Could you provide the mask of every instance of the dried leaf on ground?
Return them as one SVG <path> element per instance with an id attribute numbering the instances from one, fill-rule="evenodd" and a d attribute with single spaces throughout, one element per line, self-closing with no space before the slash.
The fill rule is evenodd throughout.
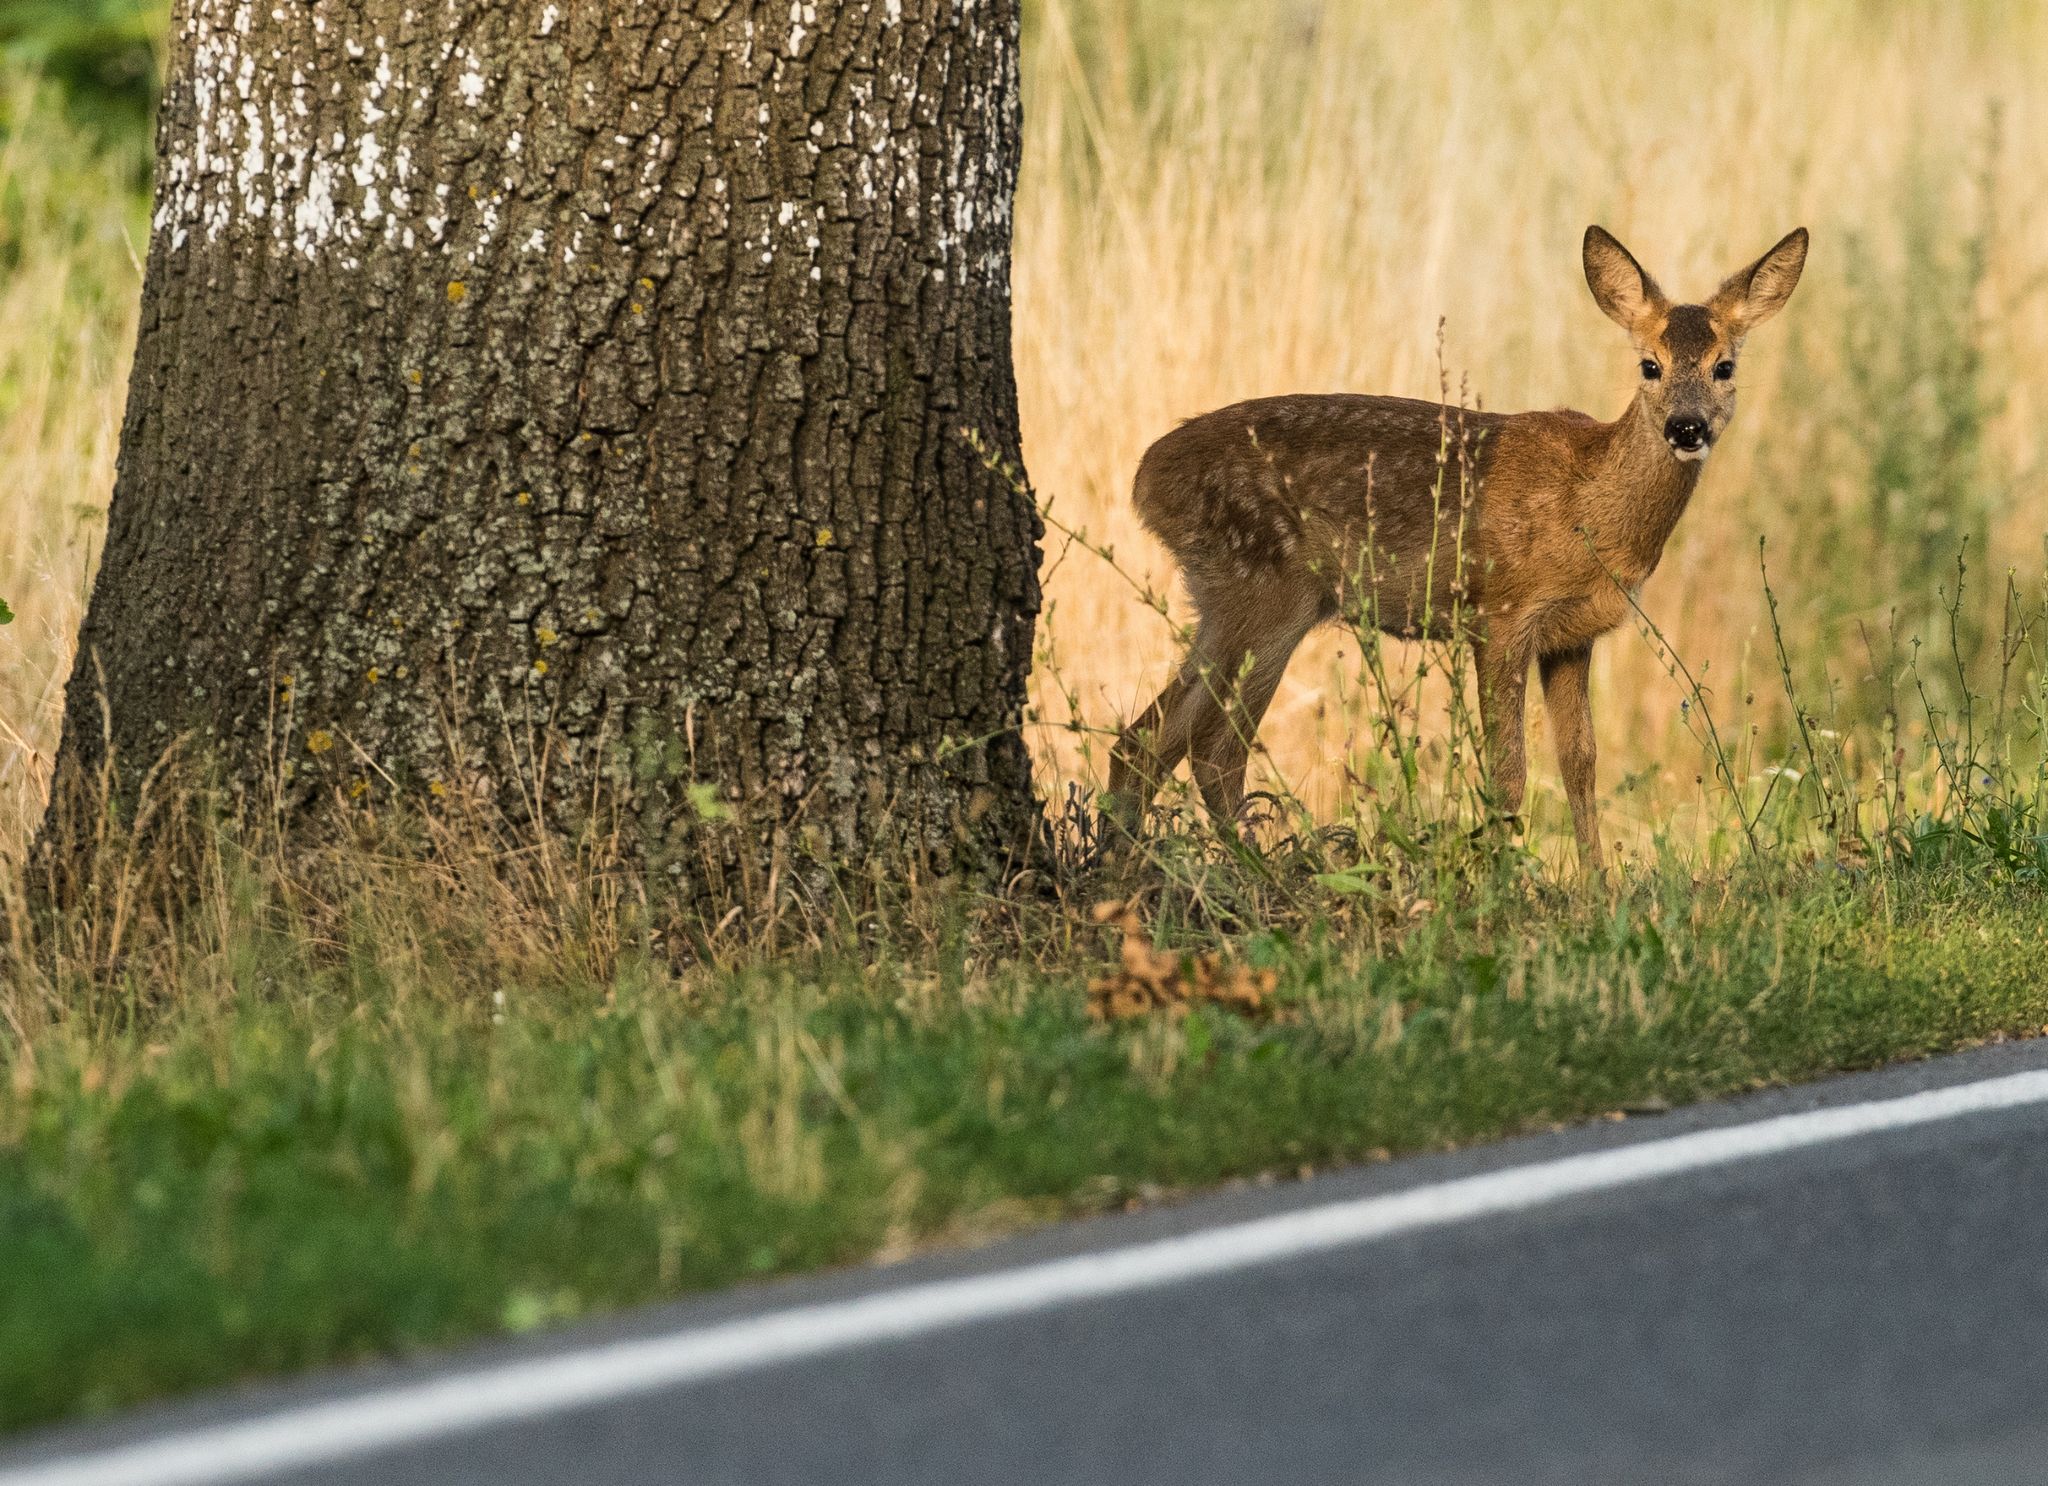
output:
<path id="1" fill-rule="evenodd" d="M 1120 1021 L 1157 1013 L 1180 1018 L 1195 1004 L 1212 1004 L 1251 1017 L 1291 1019 L 1271 1002 L 1278 980 L 1277 972 L 1231 963 L 1218 953 L 1180 954 L 1155 949 L 1135 907 L 1128 901 L 1114 900 L 1097 904 L 1090 915 L 1096 923 L 1115 926 L 1123 935 L 1119 968 L 1089 981 L 1089 1012 L 1098 1021 Z"/>

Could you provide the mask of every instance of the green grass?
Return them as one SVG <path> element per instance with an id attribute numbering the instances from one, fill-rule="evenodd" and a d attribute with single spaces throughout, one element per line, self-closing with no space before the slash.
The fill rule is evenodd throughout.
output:
<path id="1" fill-rule="evenodd" d="M 2036 1030 L 2048 1021 L 2048 913 L 2037 888 L 1953 868 L 1862 875 L 1814 867 L 1696 883 L 1675 871 L 1644 875 L 1621 894 L 1486 893 L 1380 933 L 1381 953 L 1316 927 L 1239 936 L 1241 951 L 1278 969 L 1291 1021 L 1251 1023 L 1215 1012 L 1106 1030 L 1086 1017 L 1083 979 L 1111 953 L 1099 930 L 1040 923 L 1030 937 L 1057 946 L 1036 964 L 975 951 L 988 931 L 867 967 L 828 953 L 676 973 L 630 951 L 604 976 L 553 969 L 451 971 L 464 944 L 423 915 L 405 954 L 369 898 L 343 914 L 338 939 L 264 930 L 261 910 L 184 960 L 185 986 L 129 982 L 126 1001 L 0 1045 L 0 1426 L 17 1427 L 246 1377 L 451 1342 L 759 1276 L 853 1261 L 1238 1177 L 1478 1140 L 1659 1097 L 1679 1101 Z"/>

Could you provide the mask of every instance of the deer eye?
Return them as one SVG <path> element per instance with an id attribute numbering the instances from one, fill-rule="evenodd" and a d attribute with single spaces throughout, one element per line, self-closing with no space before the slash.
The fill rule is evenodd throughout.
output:
<path id="1" fill-rule="evenodd" d="M 1733 360 L 1725 359 L 1718 362 L 1713 369 L 1713 375 L 1716 380 L 1725 381 L 1733 379 L 1736 368 Z"/>
<path id="2" fill-rule="evenodd" d="M 1662 369 L 1659 363 L 1653 359 L 1645 358 L 1641 363 L 1641 371 L 1645 380 L 1655 380 L 1661 377 Z"/>

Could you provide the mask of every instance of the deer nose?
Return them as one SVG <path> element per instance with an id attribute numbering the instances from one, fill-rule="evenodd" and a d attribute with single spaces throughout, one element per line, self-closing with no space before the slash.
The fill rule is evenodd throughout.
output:
<path id="1" fill-rule="evenodd" d="M 1676 449 L 1688 452 L 1699 450 L 1708 440 L 1709 430 L 1707 422 L 1701 418 L 1689 415 L 1679 415 L 1668 418 L 1664 431 L 1667 441 Z"/>

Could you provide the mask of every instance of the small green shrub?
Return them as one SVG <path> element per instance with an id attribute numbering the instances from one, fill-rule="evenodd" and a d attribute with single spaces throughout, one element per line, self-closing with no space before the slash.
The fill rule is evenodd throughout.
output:
<path id="1" fill-rule="evenodd" d="M 1974 176 L 1919 154 L 1903 161 L 1893 190 L 1892 241 L 1852 232 L 1840 244 L 1848 309 L 1832 330 L 1794 334 L 1784 392 L 1790 404 L 1824 409 L 1802 438 L 1782 437 L 1763 498 L 1790 504 L 1803 569 L 1797 631 L 1828 636 L 1832 643 L 1805 647 L 1816 653 L 1857 654 L 1887 634 L 1899 651 L 1954 648 L 1953 661 L 1929 692 L 1943 706 L 1957 705 L 1988 657 L 1995 621 L 1987 603 L 1960 604 L 1959 555 L 1981 563 L 1999 519 L 2017 498 L 2015 473 L 1989 451 L 1987 436 L 2001 401 L 1988 367 L 1995 325 L 1982 305 L 1996 221 L 1995 169 L 2000 134 L 1995 112 L 1987 124 L 1983 161 Z M 1844 718 L 1867 723 L 1880 715 L 1880 684 L 1874 675 L 1840 698 Z M 1994 590 L 1979 583 L 1975 598 L 1986 601 Z"/>

